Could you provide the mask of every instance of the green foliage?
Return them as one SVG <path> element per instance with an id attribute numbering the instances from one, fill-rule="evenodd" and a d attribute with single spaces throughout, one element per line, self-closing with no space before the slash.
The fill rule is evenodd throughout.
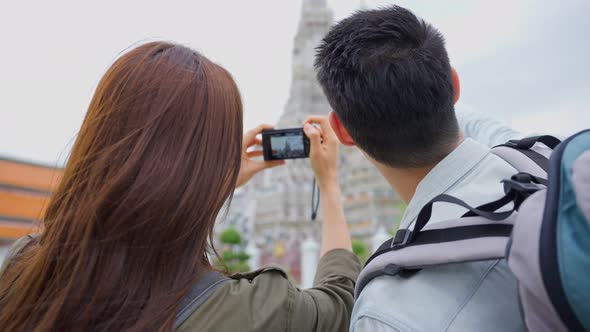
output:
<path id="1" fill-rule="evenodd" d="M 223 261 L 227 262 L 231 261 L 236 258 L 236 254 L 232 251 L 230 250 L 226 250 L 222 252 L 221 257 Z"/>
<path id="2" fill-rule="evenodd" d="M 227 270 L 228 273 L 233 273 L 246 272 L 250 271 L 250 267 L 247 261 L 241 261 L 235 258 L 231 260 L 225 260 L 223 259 L 215 264 L 216 267 L 223 270 Z M 236 256 L 238 255 L 234 255 L 234 257 Z"/>
<path id="3" fill-rule="evenodd" d="M 352 250 L 358 257 L 362 264 L 365 260 L 366 261 L 368 253 L 368 249 L 364 242 L 361 242 L 363 241 L 357 239 L 353 239 L 352 242 Z"/>
<path id="4" fill-rule="evenodd" d="M 244 252 L 238 252 L 236 256 L 237 256 L 236 258 L 241 262 L 246 262 L 250 259 L 250 255 Z"/>
<path id="5" fill-rule="evenodd" d="M 250 257 L 243 249 L 241 235 L 234 227 L 229 227 L 220 234 L 220 241 L 225 245 L 225 249 L 221 252 L 219 260 L 213 265 L 220 270 L 225 270 L 229 273 L 237 273 L 248 272 L 250 268 L 248 261 Z"/>
<path id="6" fill-rule="evenodd" d="M 366 255 L 367 251 L 367 247 L 366 246 L 362 241 L 355 239 L 353 239 L 352 242 L 352 246 L 353 252 L 357 255 Z"/>
<path id="7" fill-rule="evenodd" d="M 234 272 L 238 272 L 242 273 L 250 271 L 250 267 L 248 263 L 244 262 L 239 262 L 231 267 L 231 270 Z"/>
<path id="8" fill-rule="evenodd" d="M 229 227 L 221 233 L 220 239 L 222 243 L 227 244 L 233 245 L 237 245 L 241 244 L 242 240 L 241 239 L 241 235 L 238 230 L 237 230 L 233 227 Z"/>

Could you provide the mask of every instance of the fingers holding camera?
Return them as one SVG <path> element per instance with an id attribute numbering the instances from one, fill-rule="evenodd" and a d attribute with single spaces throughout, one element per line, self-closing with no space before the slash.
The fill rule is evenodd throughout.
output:
<path id="1" fill-rule="evenodd" d="M 310 142 L 310 156 L 312 167 L 320 186 L 331 184 L 337 182 L 338 151 L 339 147 L 338 141 L 328 121 L 327 117 L 317 116 L 312 116 L 307 119 L 304 124 L 304 131 Z M 315 123 L 318 127 L 314 126 Z"/>
<path id="2" fill-rule="evenodd" d="M 247 151 L 247 157 L 250 158 L 259 157 L 263 156 L 263 151 L 261 150 L 254 150 L 250 151 Z"/>
<path id="3" fill-rule="evenodd" d="M 331 127 L 327 117 L 323 116 L 311 116 L 304 122 L 304 131 L 310 142 L 310 157 L 313 170 L 320 186 L 331 186 L 337 183 L 338 152 L 339 144 L 336 136 Z M 243 138 L 241 167 L 237 183 L 238 187 L 244 184 L 248 181 L 257 173 L 265 169 L 278 166 L 285 164 L 285 160 L 267 161 L 263 161 L 254 159 L 263 156 L 262 150 L 252 150 L 251 148 L 262 145 L 262 141 L 257 137 L 264 130 L 273 129 L 273 126 L 268 124 L 262 124 L 245 133 Z"/>
<path id="4" fill-rule="evenodd" d="M 236 187 L 240 187 L 249 181 L 257 173 L 265 169 L 279 166 L 285 164 L 284 160 L 270 161 L 257 160 L 253 159 L 263 156 L 263 150 L 253 150 L 247 151 L 251 148 L 257 146 L 262 146 L 262 141 L 257 136 L 264 130 L 273 128 L 273 126 L 268 124 L 261 124 L 255 128 L 246 132 L 243 137 L 241 165 Z"/>
<path id="5" fill-rule="evenodd" d="M 304 126 L 304 131 L 306 135 L 310 141 L 310 148 L 311 146 L 310 154 L 318 153 L 320 151 L 322 142 L 322 135 L 318 128 L 315 127 L 309 123 L 305 123 Z"/>
<path id="6" fill-rule="evenodd" d="M 255 128 L 248 131 L 244 134 L 242 144 L 243 150 L 246 150 L 251 147 L 257 145 L 262 146 L 262 140 L 256 136 L 262 133 L 262 131 L 269 129 L 273 129 L 273 126 L 269 124 L 261 124 Z"/>
<path id="7" fill-rule="evenodd" d="M 319 129 L 324 139 L 327 139 L 329 143 L 338 144 L 337 138 L 329 122 L 328 117 L 324 116 L 311 116 L 306 119 L 305 123 L 314 124 L 318 125 L 317 129 Z"/>

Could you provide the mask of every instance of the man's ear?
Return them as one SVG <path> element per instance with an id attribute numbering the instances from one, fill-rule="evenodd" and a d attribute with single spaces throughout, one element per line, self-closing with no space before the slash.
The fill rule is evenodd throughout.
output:
<path id="1" fill-rule="evenodd" d="M 451 67 L 452 81 L 454 89 L 455 94 L 454 95 L 454 104 L 455 102 L 456 104 L 460 97 L 460 84 L 459 77 L 456 71 L 453 67 Z"/>
<path id="2" fill-rule="evenodd" d="M 329 121 L 331 126 L 339 140 L 343 145 L 350 146 L 354 146 L 355 144 L 354 140 L 352 138 L 346 129 L 342 124 L 333 111 L 332 110 L 329 114 Z"/>

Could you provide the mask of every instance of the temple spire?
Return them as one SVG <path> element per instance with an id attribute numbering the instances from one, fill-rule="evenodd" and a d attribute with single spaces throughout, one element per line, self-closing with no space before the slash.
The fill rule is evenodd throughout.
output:
<path id="1" fill-rule="evenodd" d="M 368 9 L 367 3 L 366 0 L 360 0 L 359 8 L 360 10 L 364 10 Z"/>
<path id="2" fill-rule="evenodd" d="M 299 125 L 309 114 L 325 114 L 329 110 L 329 106 L 322 91 L 317 82 L 315 75 L 314 63 L 315 49 L 319 44 L 328 31 L 333 22 L 333 15 L 331 10 L 327 5 L 326 0 L 303 0 L 301 17 L 295 38 L 292 59 L 292 79 L 289 99 L 279 122 L 279 126 L 292 126 Z"/>
<path id="3" fill-rule="evenodd" d="M 312 9 L 325 8 L 327 7 L 326 0 L 303 0 L 303 4 L 302 8 L 304 9 L 307 8 Z"/>

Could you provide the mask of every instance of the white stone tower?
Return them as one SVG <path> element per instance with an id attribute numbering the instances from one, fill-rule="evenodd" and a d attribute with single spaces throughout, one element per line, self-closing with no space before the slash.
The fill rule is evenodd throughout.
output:
<path id="1" fill-rule="evenodd" d="M 263 185 L 256 190 L 257 202 L 257 211 L 254 223 L 256 235 L 266 237 L 266 242 L 271 242 L 275 239 L 290 239 L 295 238 L 300 240 L 305 233 L 310 235 L 314 233 L 313 229 L 319 229 L 318 221 L 310 222 L 313 173 L 308 159 L 288 160 L 286 166 L 270 170 L 267 175 Z M 276 128 L 300 127 L 308 115 L 326 115 L 330 109 L 329 105 L 315 77 L 314 62 L 315 49 L 328 31 L 333 21 L 332 12 L 327 6 L 325 0 L 304 0 L 302 5 L 300 21 L 294 42 L 292 70 L 292 81 L 290 89 L 290 95 Z"/>

